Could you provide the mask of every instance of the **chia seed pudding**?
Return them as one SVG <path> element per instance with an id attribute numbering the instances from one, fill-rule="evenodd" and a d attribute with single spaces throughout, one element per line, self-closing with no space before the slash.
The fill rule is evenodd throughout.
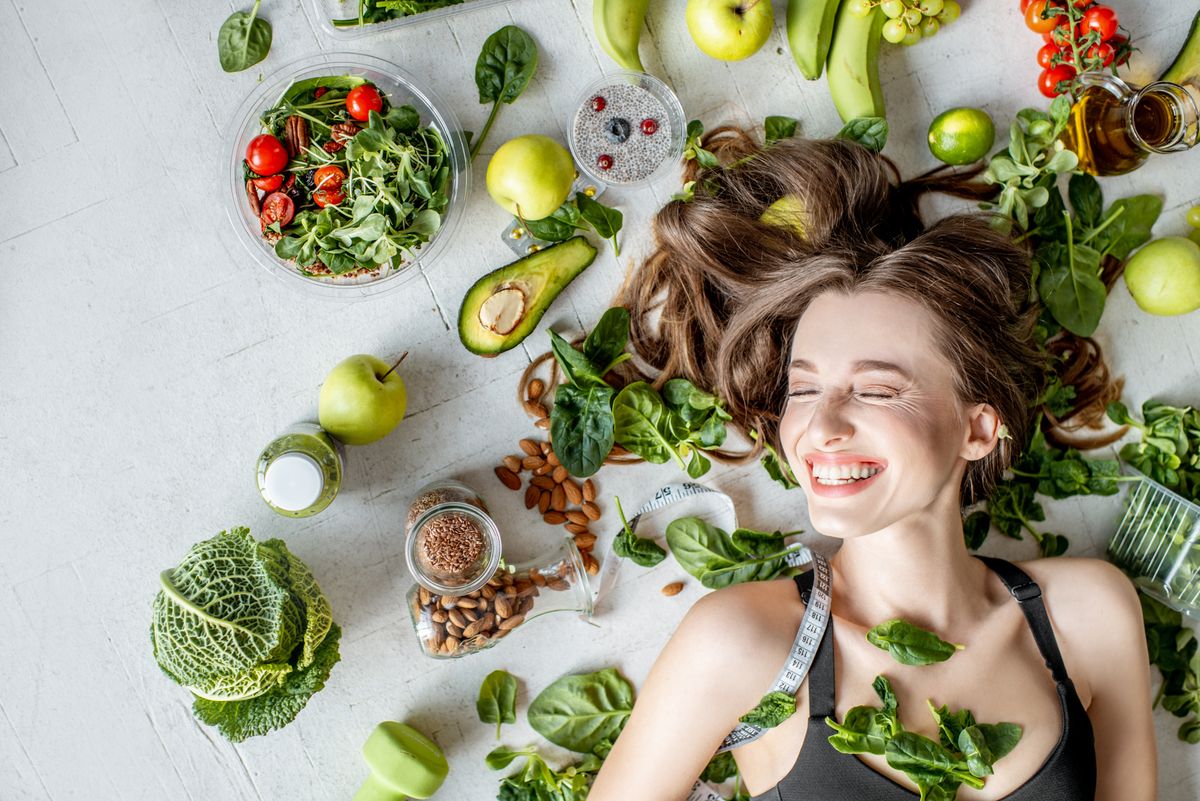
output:
<path id="1" fill-rule="evenodd" d="M 576 158 L 590 174 L 610 184 L 632 184 L 648 179 L 672 153 L 675 135 L 667 108 L 652 92 L 642 86 L 625 83 L 615 83 L 600 88 L 584 101 L 576 113 L 573 123 L 573 146 Z"/>

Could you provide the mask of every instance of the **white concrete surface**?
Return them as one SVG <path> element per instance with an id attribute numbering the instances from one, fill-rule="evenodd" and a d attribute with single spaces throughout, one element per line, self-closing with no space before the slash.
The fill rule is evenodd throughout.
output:
<path id="1" fill-rule="evenodd" d="M 348 799 L 366 773 L 357 751 L 376 721 L 406 719 L 438 739 L 454 766 L 441 798 L 480 800 L 493 797 L 499 776 L 482 765 L 494 731 L 476 720 L 473 702 L 482 676 L 500 666 L 521 677 L 521 724 L 503 732 L 510 746 L 533 741 L 522 713 L 531 696 L 561 673 L 615 664 L 638 683 L 699 587 L 667 600 L 656 589 L 682 575 L 670 560 L 652 572 L 630 573 L 593 628 L 566 617 L 540 620 L 487 653 L 454 662 L 421 658 L 402 601 L 410 580 L 402 559 L 400 521 L 413 489 L 435 476 L 458 475 L 483 491 L 499 515 L 512 558 L 534 555 L 556 533 L 533 519 L 490 471 L 532 429 L 515 402 L 516 377 L 548 341 L 542 331 L 499 359 L 482 360 L 464 351 L 451 324 L 464 291 L 479 275 L 511 259 L 497 234 L 507 221 L 482 188 L 486 153 L 477 161 L 468 220 L 428 279 L 380 300 L 332 304 L 290 291 L 251 262 L 226 229 L 223 140 L 235 107 L 265 73 L 304 54 L 345 48 L 321 33 L 301 0 L 265 0 L 262 11 L 274 27 L 274 46 L 266 63 L 230 76 L 218 68 L 215 38 L 226 14 L 251 2 L 0 0 L 0 276 L 0 717 L 0 796 L 4 801 Z M 287 729 L 234 746 L 192 719 L 188 693 L 162 676 L 151 657 L 147 623 L 157 575 L 198 540 L 243 522 L 261 537 L 282 536 L 317 574 L 343 627 L 342 658 L 327 687 Z M 530 90 L 501 113 L 487 146 L 489 153 L 511 136 L 538 131 L 563 139 L 575 92 L 611 64 L 595 43 L 588 0 L 518 0 L 363 40 L 349 47 L 396 61 L 453 103 L 465 126 L 479 129 L 488 110 L 477 103 L 472 68 L 482 39 L 504 23 L 517 22 L 537 38 L 542 59 Z M 1018 108 L 1043 103 L 1035 88 L 1037 38 L 1020 24 L 1016 0 L 968 1 L 961 20 L 918 48 L 884 50 L 883 65 L 893 135 L 887 151 L 908 175 L 935 165 L 923 138 L 931 116 L 954 105 L 980 105 L 1004 127 Z M 330 509 L 309 521 L 276 517 L 256 494 L 252 467 L 260 448 L 293 421 L 314 418 L 321 379 L 338 360 L 352 353 L 394 354 L 408 349 L 409 416 L 390 438 L 351 452 L 346 488 Z M 654 3 L 642 49 L 647 68 L 673 83 L 688 114 L 709 124 L 757 122 L 770 113 L 796 116 L 805 135 L 829 135 L 839 127 L 824 81 L 804 82 L 786 51 L 782 1 L 769 45 L 744 63 L 724 64 L 701 55 L 685 31 L 682 0 Z M 1099 334 L 1134 406 L 1149 397 L 1200 404 L 1200 314 L 1170 319 L 1145 316 L 1118 285 Z M 574 330 L 595 321 L 630 266 L 647 250 L 648 218 L 676 186 L 609 193 L 626 214 L 621 263 L 608 247 L 552 308 L 542 325 Z M 1185 210 L 1200 197 L 1200 152 L 1155 159 L 1133 175 L 1103 182 L 1109 199 L 1146 190 L 1166 198 L 1156 234 L 1182 234 Z M 1197 3 L 1116 1 L 1140 48 L 1131 71 L 1136 80 L 1158 74 L 1179 46 Z M 801 496 L 783 492 L 754 466 L 713 472 L 705 481 L 733 494 L 743 521 L 764 526 L 805 526 Z M 1051 528 L 1069 534 L 1075 554 L 1101 554 L 1120 501 L 1110 498 L 1049 503 Z M 1161 799 L 1183 801 L 1200 796 L 1200 750 L 1175 740 L 1176 719 L 1159 712 Z M 606 469 L 599 478 L 607 517 L 615 493 L 634 503 L 678 474 L 670 466 Z M 1031 557 L 1034 545 L 991 538 L 989 553 Z"/>

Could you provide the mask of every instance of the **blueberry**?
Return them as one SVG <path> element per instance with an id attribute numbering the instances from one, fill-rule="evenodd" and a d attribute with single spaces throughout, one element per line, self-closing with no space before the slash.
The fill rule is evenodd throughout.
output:
<path id="1" fill-rule="evenodd" d="M 623 118 L 615 117 L 607 122 L 604 129 L 606 137 L 610 142 L 619 144 L 626 142 L 632 132 L 632 127 L 629 121 Z"/>

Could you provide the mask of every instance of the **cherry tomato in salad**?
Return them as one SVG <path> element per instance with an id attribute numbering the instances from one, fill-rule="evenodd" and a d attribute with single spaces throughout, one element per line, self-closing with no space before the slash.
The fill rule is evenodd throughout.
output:
<path id="1" fill-rule="evenodd" d="M 1049 4 L 1048 0 L 1034 0 L 1027 7 L 1025 13 L 1025 21 L 1028 28 L 1036 33 L 1044 34 L 1049 33 L 1061 23 L 1066 23 L 1067 17 L 1060 15 L 1051 16 L 1048 18 L 1042 18 Z"/>
<path id="2" fill-rule="evenodd" d="M 261 176 L 272 176 L 281 172 L 286 167 L 289 160 L 289 156 L 283 144 L 275 137 L 269 134 L 261 134 L 250 141 L 246 151 L 245 158 L 251 170 Z"/>
<path id="3" fill-rule="evenodd" d="M 369 84 L 363 84 L 350 89 L 345 101 L 347 110 L 351 117 L 360 121 L 368 121 L 370 111 L 380 112 L 382 108 L 382 99 L 377 89 Z"/>
<path id="4" fill-rule="evenodd" d="M 332 205 L 336 206 L 344 200 L 345 196 L 340 189 L 318 189 L 313 192 L 312 197 L 313 202 L 320 208 Z"/>
<path id="5" fill-rule="evenodd" d="M 1103 42 L 1090 46 L 1087 50 L 1086 56 L 1089 61 L 1099 61 L 1102 67 L 1109 67 L 1115 59 L 1116 55 L 1116 51 L 1113 45 L 1108 42 Z"/>
<path id="6" fill-rule="evenodd" d="M 272 192 L 280 188 L 284 180 L 281 174 L 252 178 L 251 181 L 257 189 L 268 192 Z"/>
<path id="7" fill-rule="evenodd" d="M 1085 33 L 1092 32 L 1098 33 L 1101 41 L 1107 42 L 1116 34 L 1119 22 L 1116 12 L 1110 7 L 1102 5 L 1095 5 L 1084 12 L 1081 24 L 1082 29 Z"/>
<path id="8" fill-rule="evenodd" d="M 1037 63 L 1044 69 L 1049 69 L 1055 66 L 1054 59 L 1060 55 L 1063 51 L 1056 45 L 1051 42 L 1042 46 L 1037 53 Z"/>
<path id="9" fill-rule="evenodd" d="M 274 192 L 266 197 L 261 204 L 260 227 L 265 232 L 270 225 L 277 222 L 281 229 L 293 220 L 295 206 L 293 200 L 286 194 L 282 192 Z"/>
<path id="10" fill-rule="evenodd" d="M 1063 64 L 1043 71 L 1039 77 L 1038 88 L 1045 97 L 1053 98 L 1059 96 L 1058 86 L 1061 82 L 1073 79 L 1076 71 L 1068 65 Z"/>
<path id="11" fill-rule="evenodd" d="M 335 165 L 326 165 L 316 170 L 313 179 L 314 190 L 336 191 L 340 189 L 345 179 L 346 175 L 344 171 L 339 167 Z"/>

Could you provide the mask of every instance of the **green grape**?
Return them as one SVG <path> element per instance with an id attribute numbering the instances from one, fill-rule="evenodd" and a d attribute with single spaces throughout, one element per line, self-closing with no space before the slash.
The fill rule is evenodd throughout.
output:
<path id="1" fill-rule="evenodd" d="M 908 32 L 900 43 L 906 46 L 911 46 L 917 44 L 922 38 L 921 32 L 919 28 L 914 28 Z"/>
<path id="2" fill-rule="evenodd" d="M 923 16 L 920 10 L 916 8 L 909 8 L 904 11 L 903 18 L 904 22 L 911 28 L 915 28 L 919 26 L 923 18 Z"/>
<path id="3" fill-rule="evenodd" d="M 1189 209 L 1186 216 L 1187 223 L 1194 228 L 1200 229 L 1200 204 Z"/>
<path id="4" fill-rule="evenodd" d="M 954 22 L 960 15 L 961 11 L 961 7 L 956 0 L 945 0 L 943 10 L 936 16 L 940 24 L 945 25 Z"/>
<path id="5" fill-rule="evenodd" d="M 901 17 L 905 11 L 903 0 L 883 0 L 880 7 L 884 14 L 891 19 L 896 19 Z"/>
<path id="6" fill-rule="evenodd" d="M 928 17 L 932 17 L 941 13 L 945 5 L 944 0 L 920 0 L 918 7 L 923 14 Z"/>
<path id="7" fill-rule="evenodd" d="M 928 17 L 921 23 L 920 30 L 923 38 L 928 38 L 937 34 L 940 29 L 940 24 L 936 18 Z"/>
<path id="8" fill-rule="evenodd" d="M 904 39 L 908 32 L 906 27 L 903 21 L 899 19 L 889 19 L 884 25 L 882 31 L 883 38 L 890 43 L 897 44 L 901 43 Z"/>
<path id="9" fill-rule="evenodd" d="M 870 0 L 850 0 L 849 11 L 854 15 L 861 18 L 868 16 L 872 7 Z"/>

